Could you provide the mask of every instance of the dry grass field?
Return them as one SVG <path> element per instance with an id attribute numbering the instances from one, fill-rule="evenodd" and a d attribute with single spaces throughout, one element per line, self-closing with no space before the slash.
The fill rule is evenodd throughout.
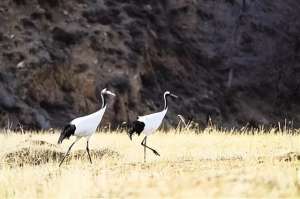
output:
<path id="1" fill-rule="evenodd" d="M 154 155 L 151 151 L 147 152 L 147 162 L 143 163 L 143 149 L 140 144 L 143 137 L 134 136 L 131 142 L 125 133 L 98 133 L 92 136 L 90 142 L 93 164 L 89 163 L 87 153 L 85 153 L 85 139 L 80 140 L 73 148 L 71 154 L 59 169 L 58 164 L 73 139 L 64 141 L 62 145 L 56 145 L 59 133 L 34 133 L 18 134 L 8 133 L 0 134 L 0 198 L 300 198 L 300 160 L 300 136 L 271 132 L 265 135 L 259 132 L 248 132 L 249 134 L 232 131 L 224 132 L 208 129 L 198 134 L 188 130 L 179 134 L 175 132 L 158 132 L 149 138 L 147 144 L 160 151 L 160 157 Z"/>

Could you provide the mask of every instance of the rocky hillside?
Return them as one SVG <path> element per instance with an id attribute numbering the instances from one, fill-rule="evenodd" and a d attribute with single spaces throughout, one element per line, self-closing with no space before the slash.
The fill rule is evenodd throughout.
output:
<path id="1" fill-rule="evenodd" d="M 77 116 L 92 112 L 100 107 L 99 96 L 101 88 L 107 87 L 116 92 L 119 96 L 111 100 L 102 125 L 111 123 L 114 128 L 124 121 L 135 119 L 137 115 L 149 113 L 161 109 L 163 105 L 162 95 L 165 90 L 173 91 L 182 98 L 171 102 L 166 124 L 177 123 L 176 115 L 181 114 L 205 126 L 208 116 L 214 123 L 227 127 L 249 125 L 256 126 L 260 124 L 272 125 L 285 119 L 292 120 L 295 127 L 300 127 L 300 2 L 296 0 L 213 0 L 73 0 L 69 1 L 57 0 L 1 0 L 0 8 L 0 126 L 5 127 L 9 124 L 16 129 L 20 123 L 24 128 L 39 128 L 62 127 L 64 123 Z"/>

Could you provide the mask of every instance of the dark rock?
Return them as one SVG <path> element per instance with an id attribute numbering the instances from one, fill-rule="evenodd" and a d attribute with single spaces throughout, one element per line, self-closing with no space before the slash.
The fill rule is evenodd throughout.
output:
<path id="1" fill-rule="evenodd" d="M 131 86 L 130 84 L 129 77 L 127 75 L 123 74 L 122 75 L 118 75 L 112 78 L 109 84 L 110 85 L 111 85 L 113 89 L 117 91 L 117 92 L 121 94 L 130 93 Z"/>
<path id="2" fill-rule="evenodd" d="M 22 17 L 21 22 L 25 29 L 28 28 L 36 28 L 35 24 L 29 19 L 27 18 L 23 18 Z"/>
<path id="3" fill-rule="evenodd" d="M 4 57 L 9 61 L 15 64 L 16 64 L 25 59 L 25 55 L 23 53 L 19 52 L 14 52 L 14 51 L 12 52 L 5 52 L 3 53 L 3 57 Z"/>
<path id="4" fill-rule="evenodd" d="M 49 13 L 49 10 L 42 9 L 38 9 L 38 10 L 33 11 L 30 16 L 30 19 L 35 20 L 40 20 L 47 19 L 45 20 L 53 21 L 53 17 L 51 13 L 50 11 Z"/>
<path id="5" fill-rule="evenodd" d="M 5 37 L 3 33 L 1 31 L 0 34 L 0 42 L 3 42 L 5 39 Z"/>
<path id="6" fill-rule="evenodd" d="M 26 5 L 26 0 L 13 0 L 13 2 L 19 6 L 22 5 Z"/>
<path id="7" fill-rule="evenodd" d="M 178 120 L 176 115 L 180 114 L 204 127 L 210 118 L 213 124 L 228 128 L 246 126 L 256 128 L 262 125 L 272 126 L 289 120 L 293 127 L 300 127 L 300 66 L 300 28 L 298 2 L 274 0 L 250 1 L 245 5 L 241 2 L 232 0 L 220 1 L 173 1 L 169 0 L 157 1 L 103 0 L 80 0 L 72 1 L 50 0 L 15 0 L 11 1 L 0 1 L 0 19 L 2 23 L 0 27 L 0 109 L 1 113 L 0 126 L 5 126 L 8 119 L 27 128 L 36 128 L 61 127 L 72 118 L 96 111 L 99 107 L 99 92 L 106 86 L 117 93 L 118 97 L 108 103 L 113 111 L 107 112 L 101 125 L 111 124 L 115 128 L 124 121 L 135 119 L 136 116 L 160 110 L 163 105 L 162 93 L 167 89 L 182 97 L 177 101 L 170 101 L 170 108 L 165 121 L 167 126 L 177 125 Z"/>
<path id="8" fill-rule="evenodd" d="M 198 9 L 197 12 L 198 16 L 203 20 L 207 21 L 212 20 L 214 19 L 214 15 L 211 13 L 206 13 L 208 12 L 201 10 L 203 9 Z"/>
<path id="9" fill-rule="evenodd" d="M 11 93 L 10 93 L 2 86 L 0 86 L 0 107 L 6 111 L 12 112 L 14 111 L 18 111 L 19 107 L 18 109 L 16 97 Z"/>
<path id="10" fill-rule="evenodd" d="M 96 51 L 102 51 L 103 49 L 103 44 L 102 44 L 104 41 L 104 39 L 101 40 L 99 39 L 95 36 L 91 36 L 90 39 L 91 44 L 91 48 Z"/>
<path id="11" fill-rule="evenodd" d="M 145 18 L 146 15 L 144 11 L 137 6 L 133 4 L 129 4 L 125 6 L 124 5 L 124 9 L 128 16 L 134 18 Z"/>
<path id="12" fill-rule="evenodd" d="M 79 64 L 76 66 L 76 67 L 74 72 L 77 73 L 81 73 L 86 72 L 89 68 L 89 66 L 87 64 L 83 63 Z"/>
<path id="13" fill-rule="evenodd" d="M 119 24 L 121 22 L 121 18 L 119 16 L 120 12 L 116 9 L 112 9 L 108 10 L 104 9 L 90 9 L 92 10 L 84 11 L 81 15 L 87 19 L 89 23 L 99 23 L 103 25 L 109 25 L 113 23 Z"/>
<path id="14" fill-rule="evenodd" d="M 52 8 L 58 7 L 60 4 L 60 0 L 48 0 L 46 1 L 42 0 L 38 0 L 39 5 L 42 7 L 48 7 L 48 6 Z"/>
<path id="15" fill-rule="evenodd" d="M 41 114 L 41 113 L 37 111 L 33 111 L 33 117 L 37 124 L 37 128 L 40 129 L 49 129 L 50 127 L 50 125 L 49 121 L 45 118 L 45 116 Z"/>
<path id="16" fill-rule="evenodd" d="M 63 29 L 59 27 L 55 27 L 52 31 L 52 35 L 53 39 L 59 42 L 63 43 L 68 46 L 69 45 L 73 45 L 80 42 L 81 38 L 86 34 L 82 31 L 76 31 L 70 32 Z"/>

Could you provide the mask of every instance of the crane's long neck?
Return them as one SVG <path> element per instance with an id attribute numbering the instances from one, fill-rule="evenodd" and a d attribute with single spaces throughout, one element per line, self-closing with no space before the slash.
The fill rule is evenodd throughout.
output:
<path id="1" fill-rule="evenodd" d="M 105 97 L 102 92 L 101 94 L 102 104 L 101 109 L 105 107 L 106 106 L 106 102 Z"/>
<path id="2" fill-rule="evenodd" d="M 164 96 L 164 109 L 165 111 L 168 107 L 168 100 L 166 94 Z"/>

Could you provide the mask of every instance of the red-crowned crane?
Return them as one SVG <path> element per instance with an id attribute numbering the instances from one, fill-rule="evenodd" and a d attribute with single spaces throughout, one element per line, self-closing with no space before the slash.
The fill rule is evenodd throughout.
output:
<path id="1" fill-rule="evenodd" d="M 65 138 L 69 139 L 72 135 L 76 137 L 76 139 L 71 145 L 63 158 L 60 163 L 59 165 L 60 167 L 65 158 L 69 153 L 74 144 L 79 140 L 84 137 L 87 139 L 86 151 L 87 151 L 90 162 L 91 164 L 92 162 L 89 149 L 89 141 L 90 137 L 94 134 L 97 128 L 100 123 L 105 112 L 107 106 L 106 101 L 106 95 L 110 95 L 115 96 L 115 94 L 105 88 L 101 91 L 102 106 L 101 109 L 91 114 L 85 116 L 79 117 L 73 120 L 68 124 L 66 125 L 60 135 L 58 142 L 60 145 Z"/>
<path id="2" fill-rule="evenodd" d="M 132 135 L 135 133 L 139 135 L 144 132 L 145 136 L 141 144 L 144 148 L 144 163 L 146 160 L 146 147 L 150 150 L 156 155 L 160 156 L 160 155 L 157 151 L 152 148 L 151 148 L 146 144 L 147 140 L 147 136 L 151 135 L 152 134 L 158 129 L 162 122 L 162 121 L 166 114 L 168 109 L 168 97 L 177 98 L 177 96 L 173 94 L 168 91 L 167 90 L 164 94 L 164 109 L 160 112 L 155 113 L 143 116 L 139 116 L 137 120 L 133 122 L 132 123 L 129 129 L 128 133 L 131 140 L 132 140 Z"/>

